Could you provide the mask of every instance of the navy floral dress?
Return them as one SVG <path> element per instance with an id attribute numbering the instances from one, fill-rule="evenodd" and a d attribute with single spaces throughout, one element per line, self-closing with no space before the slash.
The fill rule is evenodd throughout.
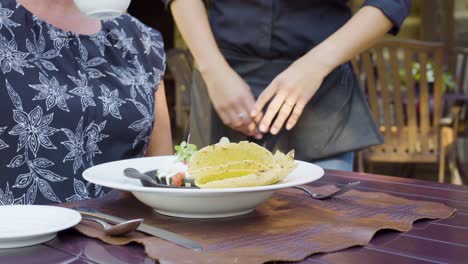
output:
<path id="1" fill-rule="evenodd" d="M 19 204 L 48 204 L 90 199 L 104 195 L 108 190 L 85 181 L 82 177 L 83 170 L 97 164 L 115 160 L 139 157 L 144 155 L 153 127 L 154 115 L 154 93 L 161 80 L 165 67 L 165 58 L 162 39 L 160 33 L 144 25 L 133 17 L 126 15 L 103 22 L 101 31 L 91 35 L 81 35 L 59 29 L 35 16 L 14 0 L 0 0 L 0 201 L 0 205 Z"/>

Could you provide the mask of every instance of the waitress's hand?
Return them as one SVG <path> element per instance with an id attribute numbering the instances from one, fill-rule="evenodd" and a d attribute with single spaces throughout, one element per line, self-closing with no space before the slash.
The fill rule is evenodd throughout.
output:
<path id="1" fill-rule="evenodd" d="M 255 108 L 255 99 L 248 85 L 233 69 L 228 66 L 220 66 L 213 70 L 205 72 L 203 76 L 208 90 L 209 96 L 214 107 L 224 124 L 248 136 L 253 136 L 260 140 L 262 136 L 253 120 L 250 115 L 250 112 Z"/>
<path id="2" fill-rule="evenodd" d="M 307 104 L 319 88 L 326 76 L 330 71 L 325 65 L 321 65 L 318 61 L 304 56 L 296 61 L 289 67 L 275 78 L 259 97 L 255 105 L 255 110 L 251 112 L 251 117 L 258 121 L 260 132 L 265 133 L 269 132 L 274 135 L 278 134 L 286 122 L 286 129 L 291 130 L 297 123 L 303 111 Z M 264 107 L 271 99 L 271 101 L 265 113 L 262 112 Z"/>

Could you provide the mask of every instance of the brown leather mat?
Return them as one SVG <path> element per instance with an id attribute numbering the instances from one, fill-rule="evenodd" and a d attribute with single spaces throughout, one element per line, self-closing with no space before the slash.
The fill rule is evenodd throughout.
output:
<path id="1" fill-rule="evenodd" d="M 95 223 L 83 222 L 75 227 L 79 232 L 115 245 L 123 245 L 133 242 L 143 244 L 148 255 L 152 258 L 164 263 L 262 263 L 270 261 L 301 261 L 311 254 L 341 250 L 354 246 L 368 244 L 378 230 L 387 229 L 402 231 L 410 230 L 414 221 L 420 219 L 435 219 L 450 217 L 456 211 L 442 204 L 409 200 L 381 193 L 351 191 L 334 199 L 323 201 L 313 200 L 299 190 L 287 189 L 278 192 L 269 200 L 261 205 L 252 213 L 238 217 L 215 219 L 187 219 L 164 216 L 153 211 L 127 193 L 117 192 L 113 195 L 99 200 L 81 202 L 66 205 L 67 207 L 82 206 L 97 208 L 104 212 L 126 218 L 145 218 L 145 223 L 150 224 L 178 233 L 201 243 L 204 247 L 203 252 L 196 252 L 155 237 L 149 237 L 136 232 L 124 237 L 110 237 L 105 235 Z M 335 189 L 332 185 L 317 188 L 309 187 L 313 191 L 326 193 Z"/>

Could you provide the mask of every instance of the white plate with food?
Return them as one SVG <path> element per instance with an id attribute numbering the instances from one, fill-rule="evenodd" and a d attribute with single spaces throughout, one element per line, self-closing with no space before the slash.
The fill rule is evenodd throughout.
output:
<path id="1" fill-rule="evenodd" d="M 235 143 L 222 142 L 194 152 L 189 157 L 178 152 L 178 156 L 166 156 L 131 159 L 105 163 L 89 168 L 83 172 L 83 176 L 87 181 L 107 187 L 131 192 L 139 200 L 161 214 L 178 217 L 199 218 L 214 218 L 234 216 L 248 213 L 255 210 L 256 206 L 270 198 L 275 191 L 316 181 L 323 176 L 324 172 L 322 168 L 310 163 L 294 160 L 293 153 L 284 154 L 280 152 L 273 154 L 267 150 L 253 143 L 245 142 Z M 159 171 L 159 175 L 151 175 L 156 181 L 179 186 L 155 187 L 145 187 L 140 180 L 126 177 L 123 171 L 129 168 L 134 168 L 141 172 Z M 187 162 L 180 160 L 181 155 Z"/>
<path id="2" fill-rule="evenodd" d="M 81 215 L 77 212 L 73 210 L 65 208 L 53 206 L 29 205 L 6 205 L 0 207 L 0 249 L 23 247 L 42 243 L 50 240 L 54 238 L 58 232 L 74 226 L 81 221 Z"/>

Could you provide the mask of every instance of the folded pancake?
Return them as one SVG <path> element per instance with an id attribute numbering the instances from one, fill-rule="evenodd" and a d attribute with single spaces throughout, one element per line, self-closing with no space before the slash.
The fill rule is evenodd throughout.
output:
<path id="1" fill-rule="evenodd" d="M 273 156 L 271 152 L 264 148 L 254 143 L 244 141 L 237 143 L 226 142 L 222 141 L 223 142 L 208 146 L 196 152 L 191 158 L 189 165 L 189 173 L 190 175 L 200 169 L 210 167 L 223 165 L 235 162 L 255 161 L 266 166 L 271 167 L 273 163 Z"/>
<path id="2" fill-rule="evenodd" d="M 253 172 L 260 171 L 264 171 L 272 168 L 274 164 L 263 164 L 257 161 L 251 160 L 245 160 L 241 161 L 236 161 L 230 162 L 223 164 L 195 169 L 191 168 L 189 171 L 190 177 L 196 179 L 201 176 L 206 175 L 215 174 L 221 172 L 235 171 L 239 171 L 243 170 Z"/>
<path id="3" fill-rule="evenodd" d="M 294 152 L 292 151 L 286 155 L 280 151 L 276 152 L 274 156 L 268 150 L 268 155 L 264 152 L 262 147 L 254 147 L 248 143 L 238 143 L 240 144 L 231 143 L 222 146 L 222 152 L 215 147 L 203 153 L 203 158 L 198 157 L 196 171 L 191 167 L 192 160 L 189 164 L 189 168 L 195 172 L 195 184 L 201 188 L 233 188 L 262 186 L 274 184 L 283 180 L 297 166 L 294 160 Z M 224 161 L 226 157 L 220 157 L 226 154 L 235 161 L 224 164 L 214 163 L 210 159 L 214 159 Z M 242 153 L 241 157 L 258 158 L 255 160 L 240 160 L 236 153 Z M 210 166 L 204 167 L 200 166 L 200 164 L 207 164 Z M 240 147 L 247 147 L 241 152 Z M 243 165 L 247 166 L 244 168 L 240 167 Z M 259 148 L 263 150 L 259 153 Z M 208 172 L 210 173 L 203 173 L 203 171 Z M 194 157 L 198 154 L 197 152 Z"/>

